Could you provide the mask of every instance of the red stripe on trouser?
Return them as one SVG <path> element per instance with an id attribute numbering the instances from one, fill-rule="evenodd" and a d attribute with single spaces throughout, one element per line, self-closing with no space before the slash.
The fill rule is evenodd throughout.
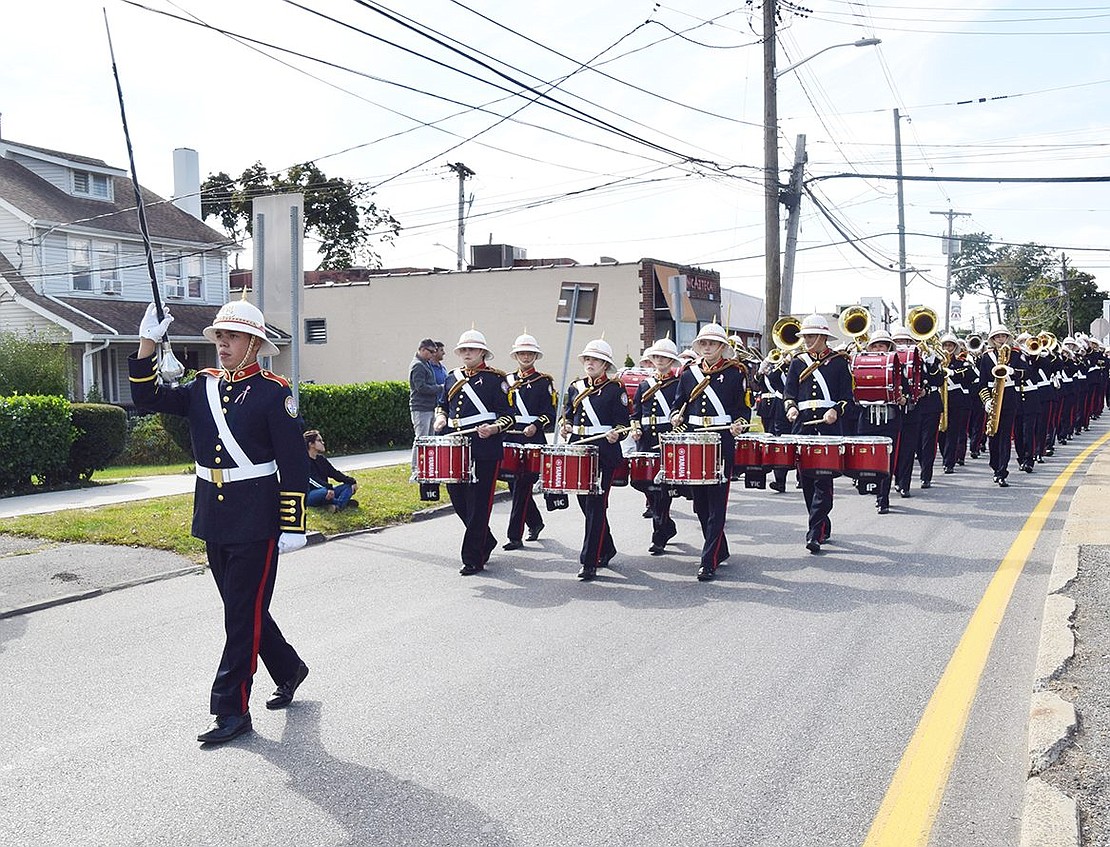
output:
<path id="1" fill-rule="evenodd" d="M 713 565 L 715 570 L 719 562 L 718 557 L 720 549 L 724 536 L 724 531 L 725 521 L 722 519 L 721 527 L 712 556 Z M 724 506 L 726 511 L 730 490 L 731 478 L 725 484 Z"/>
<path id="2" fill-rule="evenodd" d="M 499 460 L 495 465 L 493 473 L 492 482 L 490 489 L 489 499 L 487 505 L 487 516 L 486 521 L 488 526 L 489 520 L 492 510 L 496 490 L 496 486 L 501 462 Z"/>
<path id="3" fill-rule="evenodd" d="M 601 520 L 602 524 L 598 534 L 599 537 L 597 549 L 593 558 L 595 565 L 600 564 L 601 558 L 601 553 L 605 539 L 608 534 L 607 517 L 608 498 L 610 489 L 606 489 L 603 498 L 603 506 Z"/>
<path id="4" fill-rule="evenodd" d="M 276 540 L 271 538 L 267 546 L 266 564 L 263 570 L 256 595 L 253 619 L 253 633 L 250 666 L 250 677 L 241 683 L 241 714 L 245 714 L 248 709 L 249 694 L 248 687 L 248 680 L 252 679 L 257 667 L 258 654 L 260 647 L 263 605 L 269 574 L 273 565 Z"/>

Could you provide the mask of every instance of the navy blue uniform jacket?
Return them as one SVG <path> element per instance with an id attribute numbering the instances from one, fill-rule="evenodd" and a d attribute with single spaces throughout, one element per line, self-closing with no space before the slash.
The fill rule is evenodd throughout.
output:
<path id="1" fill-rule="evenodd" d="M 472 370 L 457 368 L 449 372 L 441 394 L 437 414 L 442 414 L 448 419 L 448 425 L 441 434 L 471 429 L 483 423 L 506 429 L 511 425 L 513 419 L 507 396 L 508 388 L 503 371 L 483 366 Z M 483 438 L 472 432 L 471 437 L 471 456 L 474 461 L 500 461 L 504 452 L 501 434 Z M 468 385 L 485 408 L 485 412 L 477 408 L 472 397 L 464 388 Z"/>
<path id="2" fill-rule="evenodd" d="M 593 425 L 586 412 L 583 400 L 588 398 L 600 425 L 608 430 L 628 426 L 630 422 L 631 401 L 622 383 L 607 376 L 601 376 L 591 384 L 585 377 L 574 381 L 568 390 L 563 415 L 573 429 L 567 443 L 574 443 L 595 434 L 578 431 L 583 427 L 589 427 Z M 599 467 L 617 468 L 624 459 L 619 441 L 612 445 L 606 438 L 596 438 L 588 443 L 597 447 L 599 451 Z"/>
<path id="3" fill-rule="evenodd" d="M 309 466 L 303 438 L 301 421 L 287 381 L 255 364 L 230 374 L 219 369 L 200 370 L 192 381 L 177 388 L 159 384 L 154 371 L 154 357 L 140 359 L 133 355 L 128 359 L 133 400 L 139 408 L 187 417 L 196 464 L 213 469 L 231 469 L 237 467 L 220 438 L 206 395 L 208 382 L 218 380 L 220 408 L 236 441 L 253 464 L 276 462 L 278 473 L 241 481 L 217 483 L 196 479 L 192 535 L 217 545 L 274 539 L 282 532 L 304 532 L 304 500 L 308 484 Z"/>

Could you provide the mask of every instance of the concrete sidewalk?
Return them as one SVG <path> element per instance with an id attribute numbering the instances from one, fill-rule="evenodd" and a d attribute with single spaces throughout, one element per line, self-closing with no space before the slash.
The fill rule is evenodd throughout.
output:
<path id="1" fill-rule="evenodd" d="M 93 508 L 108 504 L 190 493 L 194 491 L 195 477 L 192 473 L 137 478 L 129 481 L 71 490 L 49 492 L 0 499 L 0 518 L 83 508 Z M 405 449 L 351 455 L 332 459 L 333 466 L 347 473 L 356 470 L 402 464 L 410 460 L 411 450 Z"/>

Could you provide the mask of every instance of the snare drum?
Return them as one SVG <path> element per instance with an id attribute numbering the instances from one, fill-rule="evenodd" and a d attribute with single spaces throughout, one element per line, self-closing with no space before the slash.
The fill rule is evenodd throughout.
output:
<path id="1" fill-rule="evenodd" d="M 780 468 L 791 469 L 797 465 L 797 438 L 792 436 L 774 437 L 765 436 L 761 448 L 761 459 L 763 467 L 769 469 Z"/>
<path id="2" fill-rule="evenodd" d="M 629 475 L 632 486 L 640 490 L 655 486 L 655 480 L 659 473 L 660 467 L 660 454 L 655 452 L 633 452 L 628 457 Z"/>
<path id="3" fill-rule="evenodd" d="M 630 466 L 628 460 L 623 458 L 619 465 L 614 468 L 611 483 L 612 486 L 623 487 L 629 485 L 630 471 Z"/>
<path id="4" fill-rule="evenodd" d="M 542 466 L 540 452 L 543 445 L 539 444 L 529 444 L 517 442 L 504 442 L 503 447 L 503 456 L 499 471 L 499 478 L 503 480 L 511 480 L 523 474 L 539 474 Z"/>
<path id="5" fill-rule="evenodd" d="M 846 475 L 862 479 L 875 478 L 889 475 L 892 450 L 892 439 L 885 437 L 869 437 L 858 436 L 844 438 L 844 471 Z"/>
<path id="6" fill-rule="evenodd" d="M 597 494 L 600 490 L 598 467 L 598 448 L 592 445 L 566 444 L 544 445 L 541 450 L 542 473 L 542 487 L 545 492 L 555 493 Z"/>
<path id="7" fill-rule="evenodd" d="M 420 436 L 415 439 L 417 454 L 417 470 L 416 481 L 423 483 L 469 483 L 475 481 L 470 452 L 470 440 L 467 436 L 445 435 L 441 436 Z"/>
<path id="8" fill-rule="evenodd" d="M 855 356 L 852 365 L 855 399 L 859 402 L 874 402 L 897 403 L 902 396 L 902 387 L 901 370 L 898 353 L 862 353 Z"/>
<path id="9" fill-rule="evenodd" d="M 736 438 L 734 459 L 735 467 L 739 469 L 762 467 L 763 439 L 759 434 L 742 434 Z"/>
<path id="10" fill-rule="evenodd" d="M 798 467 L 801 474 L 809 476 L 838 476 L 843 472 L 845 447 L 843 437 L 798 437 Z"/>
<path id="11" fill-rule="evenodd" d="M 663 478 L 664 482 L 688 485 L 713 485 L 723 482 L 723 458 L 721 450 L 721 436 L 717 433 L 700 432 L 678 433 L 663 433 L 660 438 Z"/>

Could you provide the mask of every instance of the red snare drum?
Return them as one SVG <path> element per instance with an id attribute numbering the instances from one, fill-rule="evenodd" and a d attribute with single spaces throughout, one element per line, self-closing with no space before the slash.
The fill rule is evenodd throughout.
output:
<path id="1" fill-rule="evenodd" d="M 812 476 L 838 476 L 843 472 L 845 447 L 843 437 L 798 437 L 798 466 L 800 474 Z"/>
<path id="2" fill-rule="evenodd" d="M 720 434 L 703 432 L 677 433 L 664 433 L 660 438 L 663 478 L 664 482 L 688 485 L 713 485 L 723 482 L 723 461 Z"/>
<path id="3" fill-rule="evenodd" d="M 736 438 L 734 462 L 736 468 L 741 469 L 750 467 L 755 468 L 762 468 L 763 438 L 758 434 L 742 434 Z"/>
<path id="4" fill-rule="evenodd" d="M 892 450 L 892 439 L 884 437 L 869 437 L 857 436 L 844 438 L 844 471 L 846 475 L 866 479 L 889 475 Z"/>
<path id="5" fill-rule="evenodd" d="M 470 454 L 470 439 L 465 436 L 446 435 L 444 436 L 420 436 L 415 439 L 417 454 L 417 481 L 423 483 L 469 483 L 475 481 Z"/>
<path id="6" fill-rule="evenodd" d="M 797 463 L 797 441 L 795 437 L 785 436 L 777 438 L 765 436 L 762 441 L 761 459 L 763 467 L 770 469 L 775 468 L 793 469 Z"/>
<path id="7" fill-rule="evenodd" d="M 516 442 L 505 442 L 503 446 L 503 456 L 499 471 L 499 478 L 503 480 L 515 479 L 519 474 L 539 474 L 542 466 L 540 450 L 543 445 L 537 444 L 527 444 Z"/>
<path id="8" fill-rule="evenodd" d="M 623 487 L 629 485 L 630 469 L 629 463 L 627 459 L 622 459 L 619 465 L 614 469 L 611 484 L 613 486 Z"/>
<path id="9" fill-rule="evenodd" d="M 660 469 L 660 454 L 655 452 L 634 452 L 628 455 L 629 475 L 632 486 L 640 489 L 654 485 Z"/>
<path id="10" fill-rule="evenodd" d="M 644 368 L 635 367 L 631 368 L 625 368 L 618 372 L 618 378 L 625 390 L 630 400 L 633 400 L 640 384 L 655 373 L 654 369 L 650 368 Z"/>
<path id="11" fill-rule="evenodd" d="M 592 445 L 560 444 L 543 446 L 541 450 L 542 462 L 542 487 L 545 492 L 555 493 L 598 494 L 600 489 L 598 467 L 598 448 Z"/>
<path id="12" fill-rule="evenodd" d="M 854 397 L 859 402 L 874 402 L 897 403 L 902 395 L 902 385 L 900 361 L 897 353 L 862 353 L 855 356 L 852 363 L 852 371 L 854 383 Z"/>
<path id="13" fill-rule="evenodd" d="M 911 400 L 917 401 L 923 396 L 925 389 L 923 382 L 923 365 L 921 355 L 917 347 L 909 346 L 898 346 L 896 352 L 904 375 L 910 387 Z"/>

